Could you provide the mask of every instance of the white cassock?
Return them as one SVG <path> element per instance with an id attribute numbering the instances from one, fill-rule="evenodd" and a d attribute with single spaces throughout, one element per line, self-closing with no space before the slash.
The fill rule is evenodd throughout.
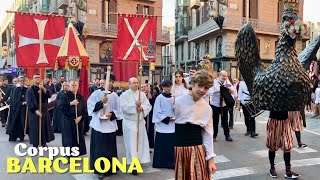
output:
<path id="1" fill-rule="evenodd" d="M 152 107 L 149 102 L 145 94 L 146 93 L 141 92 L 141 99 L 143 111 L 140 114 L 139 129 L 138 152 L 136 148 L 137 142 L 137 136 L 138 114 L 136 108 L 136 103 L 138 100 L 139 95 L 139 91 L 134 92 L 130 89 L 121 94 L 120 99 L 120 104 L 123 115 L 123 133 L 124 143 L 126 148 L 126 152 L 127 164 L 131 163 L 133 157 L 137 157 L 142 164 L 150 162 L 149 143 L 148 138 L 145 126 L 146 123 L 144 119 L 148 114 L 151 111 Z"/>
<path id="2" fill-rule="evenodd" d="M 92 120 L 90 122 L 90 127 L 102 133 L 110 133 L 114 132 L 118 129 L 116 121 L 104 120 L 100 120 L 100 117 L 107 114 L 111 112 L 113 112 L 117 118 L 117 119 L 121 119 L 122 115 L 120 107 L 120 100 L 117 94 L 113 92 L 112 93 L 107 95 L 108 99 L 108 103 L 104 104 L 104 108 L 96 112 L 93 112 L 95 107 L 96 103 L 102 100 L 105 94 L 100 89 L 95 91 L 90 95 L 90 96 L 87 102 L 88 113 L 90 117 L 91 116 L 92 116 Z"/>

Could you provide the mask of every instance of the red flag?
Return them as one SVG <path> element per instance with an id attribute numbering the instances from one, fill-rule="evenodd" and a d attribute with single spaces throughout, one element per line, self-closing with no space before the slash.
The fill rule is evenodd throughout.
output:
<path id="1" fill-rule="evenodd" d="M 125 61 L 140 61 L 140 49 L 136 45 L 140 43 L 141 39 L 145 44 L 142 45 L 148 45 L 148 48 L 143 48 L 143 56 L 142 61 L 148 61 L 145 55 L 150 56 L 152 53 L 155 57 L 156 43 L 157 17 L 152 16 L 132 15 L 124 15 L 118 14 L 118 36 L 117 34 L 118 43 L 122 45 L 117 49 L 116 58 L 117 59 Z M 148 59 L 155 61 L 154 57 L 153 59 Z"/>
<path id="2" fill-rule="evenodd" d="M 29 79 L 33 79 L 33 75 L 36 73 L 40 74 L 41 79 L 44 80 L 45 76 L 45 70 L 43 67 L 41 70 L 41 75 L 40 73 L 40 69 L 38 68 L 24 68 L 24 72 L 26 77 Z"/>
<path id="3" fill-rule="evenodd" d="M 15 18 L 15 41 L 16 47 L 17 63 L 18 67 L 54 67 L 56 58 L 65 33 L 65 22 L 63 17 L 44 15 L 36 15 L 24 14 L 16 13 Z"/>
<path id="4" fill-rule="evenodd" d="M 80 71 L 79 89 L 79 93 L 87 100 L 89 96 L 89 88 L 88 84 L 89 86 L 88 79 L 88 72 L 86 68 L 82 68 Z"/>

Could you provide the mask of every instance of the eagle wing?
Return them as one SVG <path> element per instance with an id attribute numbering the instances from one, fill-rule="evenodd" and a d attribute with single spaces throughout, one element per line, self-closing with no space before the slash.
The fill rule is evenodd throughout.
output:
<path id="1" fill-rule="evenodd" d="M 246 84 L 251 95 L 252 94 L 253 88 L 253 82 L 256 75 L 259 69 L 261 69 L 260 58 L 257 37 L 255 32 L 250 24 L 245 24 L 239 31 L 236 39 L 235 46 L 235 55 L 237 62 L 238 60 L 238 65 L 243 78 L 246 83 Z"/>
<path id="2" fill-rule="evenodd" d="M 299 54 L 298 59 L 303 67 L 307 70 L 309 69 L 311 62 L 313 59 L 315 57 L 320 45 L 320 35 L 314 39 L 303 51 Z"/>

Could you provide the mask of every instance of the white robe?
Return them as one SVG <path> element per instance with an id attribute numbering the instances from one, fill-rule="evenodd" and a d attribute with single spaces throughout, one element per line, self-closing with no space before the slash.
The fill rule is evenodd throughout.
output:
<path id="1" fill-rule="evenodd" d="M 108 103 L 104 104 L 104 108 L 96 112 L 93 112 L 93 111 L 95 107 L 96 103 L 102 100 L 105 94 L 99 89 L 99 90 L 94 91 L 90 96 L 87 102 L 88 113 L 90 117 L 91 116 L 92 116 L 92 120 L 90 122 L 90 127 L 102 133 L 110 133 L 114 132 L 118 129 L 116 120 L 111 121 L 109 120 L 100 120 L 100 117 L 107 114 L 111 112 L 113 112 L 117 118 L 118 119 L 122 119 L 122 114 L 120 108 L 120 102 L 119 98 L 117 94 L 113 92 L 112 93 L 107 95 L 108 99 Z"/>
<path id="2" fill-rule="evenodd" d="M 170 122 L 168 123 L 170 124 L 166 124 L 162 122 L 161 121 L 167 117 L 172 117 L 174 116 L 173 107 L 173 97 L 169 98 L 166 97 L 161 94 L 156 98 L 156 99 L 153 110 L 153 115 L 152 122 L 155 123 L 155 129 L 157 132 L 164 133 L 174 133 L 175 131 L 175 125 L 174 121 Z"/>
<path id="3" fill-rule="evenodd" d="M 144 119 L 148 114 L 151 111 L 152 107 L 149 102 L 145 94 L 146 93 L 141 92 L 141 99 L 143 111 L 140 114 L 139 129 L 138 152 L 136 148 L 137 142 L 137 134 L 138 118 L 138 114 L 136 108 L 136 102 L 138 99 L 139 91 L 134 92 L 130 89 L 121 94 L 120 99 L 120 104 L 123 115 L 123 135 L 126 152 L 127 164 L 131 163 L 133 157 L 137 157 L 142 164 L 150 162 L 149 144 L 146 130 L 145 125 L 146 123 Z"/>

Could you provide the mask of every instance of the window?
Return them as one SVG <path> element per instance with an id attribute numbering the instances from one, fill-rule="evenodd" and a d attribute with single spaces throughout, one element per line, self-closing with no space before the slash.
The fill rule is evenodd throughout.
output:
<path id="1" fill-rule="evenodd" d="M 209 54 L 209 40 L 206 40 L 205 43 L 205 54 Z"/>
<path id="2" fill-rule="evenodd" d="M 260 53 L 260 40 L 261 39 L 257 38 L 258 47 L 259 55 Z"/>
<path id="3" fill-rule="evenodd" d="M 196 26 L 199 26 L 200 24 L 200 10 L 198 10 L 200 9 L 196 10 Z"/>
<path id="4" fill-rule="evenodd" d="M 258 19 L 258 0 L 249 0 L 249 18 Z M 246 17 L 247 16 L 246 13 L 247 6 L 246 1 L 248 0 L 243 0 L 243 17 Z"/>
<path id="5" fill-rule="evenodd" d="M 184 56 L 183 58 L 184 50 L 184 45 L 182 43 L 181 50 L 181 61 L 184 61 Z"/>
<path id="6" fill-rule="evenodd" d="M 109 0 L 108 5 L 108 23 L 113 24 L 117 24 L 117 16 L 116 14 L 112 14 L 112 13 L 116 13 L 117 11 L 117 5 L 116 0 Z"/>
<path id="7" fill-rule="evenodd" d="M 277 17 L 278 21 L 278 22 L 282 22 L 282 18 L 284 7 L 283 0 L 279 0 L 278 3 L 278 19 Z"/>
<path id="8" fill-rule="evenodd" d="M 195 47 L 196 54 L 195 59 L 196 57 L 196 61 L 200 60 L 200 45 L 198 42 Z"/>
<path id="9" fill-rule="evenodd" d="M 154 15 L 154 7 L 142 5 L 140 4 L 138 4 L 137 7 L 137 14 L 152 15 Z"/>
<path id="10" fill-rule="evenodd" d="M 222 36 L 218 36 L 216 40 L 216 57 L 221 57 L 222 55 L 222 48 L 223 40 Z"/>
<path id="11" fill-rule="evenodd" d="M 188 46 L 188 60 L 192 59 L 191 58 L 191 45 L 189 41 Z"/>

